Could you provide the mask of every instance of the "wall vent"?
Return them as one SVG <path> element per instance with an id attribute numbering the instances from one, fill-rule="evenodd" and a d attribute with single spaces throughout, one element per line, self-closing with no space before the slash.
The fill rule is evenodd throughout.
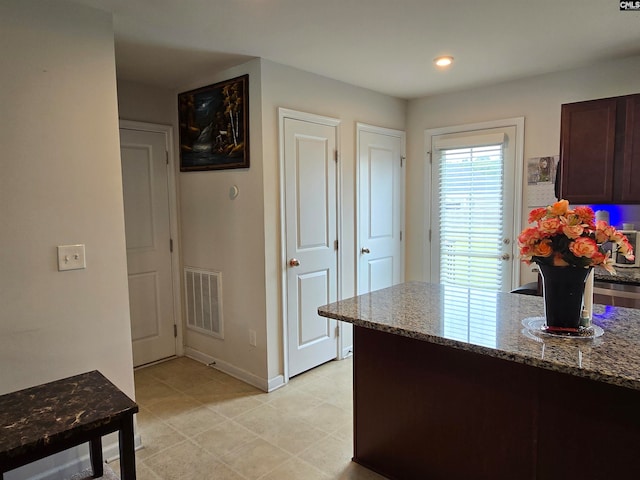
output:
<path id="1" fill-rule="evenodd" d="M 223 339 L 222 291 L 222 272 L 209 271 L 188 267 L 184 267 L 185 280 L 185 297 L 187 324 L 187 328 L 193 330 Z"/>

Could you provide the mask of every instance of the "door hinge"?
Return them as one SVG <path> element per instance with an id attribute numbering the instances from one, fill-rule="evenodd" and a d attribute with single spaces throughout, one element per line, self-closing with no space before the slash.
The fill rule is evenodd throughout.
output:
<path id="1" fill-rule="evenodd" d="M 173 253 L 173 241 L 170 237 L 170 253 Z"/>
<path id="2" fill-rule="evenodd" d="M 165 152 L 166 164 L 169 165 L 168 150 L 165 150 Z"/>
<path id="3" fill-rule="evenodd" d="M 403 233 L 404 232 L 400 231 L 400 241 L 404 240 L 403 239 Z"/>
<path id="4" fill-rule="evenodd" d="M 336 325 L 335 330 L 335 336 L 338 337 L 339 337 L 339 326 Z"/>
<path id="5" fill-rule="evenodd" d="M 430 151 L 429 151 L 427 152 L 426 152 L 428 156 L 429 160 L 430 165 L 432 162 L 432 155 Z"/>
<path id="6" fill-rule="evenodd" d="M 431 242 L 432 236 L 432 232 L 430 228 L 428 235 L 428 239 L 430 243 Z"/>
<path id="7" fill-rule="evenodd" d="M 401 168 L 403 167 L 403 163 L 406 159 L 406 157 L 405 156 L 401 156 L 400 159 L 400 164 Z"/>
<path id="8" fill-rule="evenodd" d="M 338 250 L 339 246 L 339 243 L 337 239 L 335 240 L 334 241 L 334 249 L 337 250 Z"/>
<path id="9" fill-rule="evenodd" d="M 177 324 L 175 324 L 173 325 L 174 329 L 174 338 L 177 338 L 177 333 L 178 335 L 177 328 Z"/>
<path id="10" fill-rule="evenodd" d="M 339 158 L 339 154 L 337 150 L 335 150 L 334 153 L 334 159 L 336 163 L 338 162 Z"/>

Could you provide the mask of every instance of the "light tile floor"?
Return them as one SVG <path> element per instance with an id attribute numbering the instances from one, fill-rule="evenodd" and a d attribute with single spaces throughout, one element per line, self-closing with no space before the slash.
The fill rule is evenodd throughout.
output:
<path id="1" fill-rule="evenodd" d="M 137 417 L 137 428 L 144 446 L 136 455 L 138 480 L 174 479 L 265 480 L 384 480 L 381 476 L 351 462 L 353 426 L 352 407 L 352 363 L 351 359 L 330 362 L 294 378 L 284 387 L 268 394 L 214 369 L 186 357 L 182 357 L 135 371 L 136 400 L 140 407 Z M 118 472 L 117 461 L 110 464 Z"/>

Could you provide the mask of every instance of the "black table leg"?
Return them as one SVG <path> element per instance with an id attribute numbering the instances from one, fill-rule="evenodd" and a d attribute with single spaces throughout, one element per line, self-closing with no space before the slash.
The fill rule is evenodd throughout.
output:
<path id="1" fill-rule="evenodd" d="M 90 451 L 90 457 L 92 469 L 93 478 L 97 478 L 103 476 L 103 457 L 101 440 L 101 436 L 98 436 L 89 441 Z"/>
<path id="2" fill-rule="evenodd" d="M 121 426 L 119 433 L 120 465 L 121 480 L 136 480 L 135 455 L 133 419 L 133 413 L 125 418 L 122 419 Z"/>

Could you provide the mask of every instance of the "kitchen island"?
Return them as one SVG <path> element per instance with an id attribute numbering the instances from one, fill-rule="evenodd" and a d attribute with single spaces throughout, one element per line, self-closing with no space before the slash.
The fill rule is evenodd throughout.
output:
<path id="1" fill-rule="evenodd" d="M 597 338 L 556 338 L 524 327 L 523 320 L 539 319 L 544 313 L 543 298 L 411 282 L 318 308 L 320 315 L 354 324 L 354 461 L 393 479 L 565 479 L 636 478 L 640 472 L 640 310 L 594 305 L 594 323 L 605 333 Z"/>

